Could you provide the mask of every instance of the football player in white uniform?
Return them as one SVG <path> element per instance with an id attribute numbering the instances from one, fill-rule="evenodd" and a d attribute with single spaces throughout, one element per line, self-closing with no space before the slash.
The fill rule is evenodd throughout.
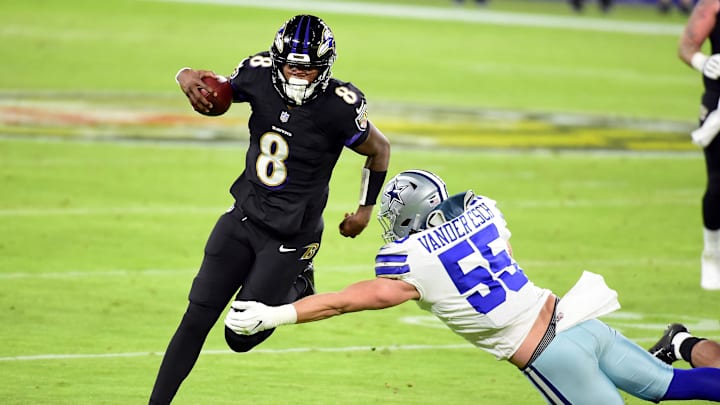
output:
<path id="1" fill-rule="evenodd" d="M 648 401 L 702 399 L 720 402 L 720 368 L 675 369 L 659 360 L 595 317 L 619 308 L 616 292 L 606 286 L 601 276 L 585 272 L 576 285 L 561 299 L 549 290 L 536 286 L 513 258 L 509 240 L 511 235 L 504 218 L 495 201 L 470 191 L 449 197 L 444 182 L 434 174 L 421 170 L 409 170 L 396 175 L 384 188 L 379 216 L 387 244 L 381 248 L 376 258 L 376 278 L 355 283 L 338 292 L 317 294 L 283 306 L 268 306 L 260 302 L 234 301 L 224 323 L 236 333 L 251 334 L 285 324 L 310 322 L 350 312 L 391 307 L 411 300 L 440 319 L 452 330 L 476 346 L 518 367 L 551 404 L 624 404 L 618 389 Z"/>

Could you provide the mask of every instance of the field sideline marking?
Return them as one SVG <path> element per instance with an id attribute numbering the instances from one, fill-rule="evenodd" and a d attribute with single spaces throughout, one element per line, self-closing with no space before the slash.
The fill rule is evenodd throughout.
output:
<path id="1" fill-rule="evenodd" d="M 359 346 L 337 347 L 333 348 L 327 347 L 311 347 L 280 349 L 263 349 L 253 350 L 243 355 L 260 354 L 283 354 L 287 353 L 330 352 L 348 352 L 394 350 L 400 351 L 421 350 L 442 350 L 463 349 L 474 348 L 468 343 L 466 344 L 432 345 L 402 345 L 380 346 Z M 48 354 L 25 356 L 16 356 L 0 357 L 0 362 L 15 361 L 53 360 L 72 359 L 120 358 L 152 356 L 163 356 L 165 352 L 128 352 L 124 353 L 86 354 Z M 201 355 L 217 355 L 238 354 L 228 349 L 223 350 L 205 350 L 201 351 Z"/>
<path id="2" fill-rule="evenodd" d="M 452 21 L 470 23 L 480 23 L 511 26 L 521 26 L 621 33 L 677 36 L 683 32 L 683 25 L 666 23 L 653 23 L 634 21 L 612 21 L 596 18 L 578 18 L 578 16 L 560 16 L 480 10 L 457 9 L 434 7 L 371 3 L 339 3 L 305 0 L 302 4 L 303 10 L 316 12 L 374 16 L 419 20 Z M 185 3 L 212 4 L 269 9 L 297 10 L 298 6 L 297 1 L 289 0 L 151 0 L 149 1 Z"/>
<path id="3" fill-rule="evenodd" d="M 477 349 L 469 343 L 461 344 L 433 345 L 401 345 L 379 346 L 358 346 L 336 347 L 309 347 L 278 349 L 258 349 L 242 354 L 246 356 L 249 355 L 307 353 L 315 352 L 324 353 L 347 352 L 377 352 L 385 350 L 405 351 L 424 350 L 442 350 Z M 9 362 L 53 360 L 92 359 L 115 358 L 123 358 L 157 356 L 163 356 L 165 352 L 136 352 L 114 353 L 84 354 L 49 354 L 0 357 L 0 362 Z M 201 350 L 201 355 L 235 355 L 238 354 L 228 349 Z M 633 338 L 632 341 L 639 344 L 645 344 L 654 343 L 659 337 L 651 337 Z M 716 339 L 719 337 L 707 335 L 707 338 Z"/>

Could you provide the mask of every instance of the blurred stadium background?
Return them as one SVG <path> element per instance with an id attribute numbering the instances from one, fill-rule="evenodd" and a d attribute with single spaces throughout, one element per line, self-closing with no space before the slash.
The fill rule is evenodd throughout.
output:
<path id="1" fill-rule="evenodd" d="M 606 320 L 642 345 L 650 346 L 668 322 L 683 321 L 699 334 L 720 339 L 719 293 L 699 290 L 700 198 L 705 182 L 701 152 L 689 143 L 688 132 L 694 127 L 701 88 L 700 77 L 676 58 L 677 41 L 687 17 L 676 10 L 662 15 L 651 1 L 620 1 L 605 15 L 590 0 L 583 14 L 575 14 L 565 1 L 492 0 L 483 8 L 439 0 L 291 1 L 275 0 L 155 1 L 34 0 L 26 2 L 0 2 L 0 263 L 0 368 L 6 382 L 0 388 L 0 402 L 11 404 L 145 404 L 165 346 L 179 321 L 204 242 L 217 216 L 230 204 L 227 188 L 242 169 L 248 110 L 237 104 L 224 117 L 210 118 L 193 113 L 172 78 L 180 67 L 191 66 L 228 74 L 243 57 L 268 47 L 276 29 L 290 16 L 305 11 L 323 16 L 336 33 L 339 55 L 334 74 L 359 86 L 370 100 L 370 117 L 395 144 L 391 172 L 421 166 L 445 177 L 451 190 L 473 189 L 498 199 L 509 220 L 517 259 L 537 283 L 565 293 L 585 268 L 602 274 L 619 293 L 623 309 Z M 352 315 L 317 324 L 285 328 L 253 353 L 241 356 L 227 352 L 219 324 L 211 334 L 196 368 L 181 389 L 176 404 L 328 404 L 543 403 L 536 392 L 515 370 L 464 344 L 409 304 L 384 312 Z M 319 291 L 329 291 L 372 274 L 372 261 L 380 240 L 376 223 L 354 241 L 342 239 L 334 230 L 344 212 L 355 207 L 359 161 L 348 154 L 342 158 L 334 177 L 323 245 L 317 260 Z"/>

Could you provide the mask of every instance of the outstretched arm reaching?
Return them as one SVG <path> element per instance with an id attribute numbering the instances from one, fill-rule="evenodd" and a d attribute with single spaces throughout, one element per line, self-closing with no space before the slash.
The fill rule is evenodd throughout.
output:
<path id="1" fill-rule="evenodd" d="M 249 335 L 285 324 L 312 322 L 351 312 L 382 309 L 398 305 L 407 301 L 420 298 L 420 294 L 414 286 L 404 281 L 386 278 L 378 278 L 370 280 L 361 281 L 350 285 L 341 291 L 318 294 L 306 297 L 294 303 L 275 307 L 265 305 L 257 302 L 235 301 L 225 320 L 225 324 L 236 333 Z"/>

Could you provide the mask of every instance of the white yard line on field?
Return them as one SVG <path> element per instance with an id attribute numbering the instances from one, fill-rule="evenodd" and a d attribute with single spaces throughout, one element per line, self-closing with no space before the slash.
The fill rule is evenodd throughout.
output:
<path id="1" fill-rule="evenodd" d="M 306 353 L 366 352 L 378 352 L 386 350 L 395 351 L 445 350 L 471 349 L 476 350 L 474 346 L 468 343 L 460 344 L 434 345 L 402 345 L 380 346 L 358 346 L 336 347 L 306 347 L 279 349 L 257 349 L 243 354 L 244 356 L 253 355 Z M 80 354 L 46 354 L 0 357 L 0 362 L 13 362 L 59 360 L 71 360 L 144 357 L 153 356 L 163 356 L 165 352 L 151 352 L 92 353 Z M 201 351 L 201 355 L 235 355 L 238 354 L 228 349 L 209 349 Z M 631 340 L 641 345 L 647 345 L 658 340 L 657 336 L 638 337 Z M 705 335 L 705 337 L 716 340 L 719 336 Z"/>
<path id="2" fill-rule="evenodd" d="M 397 345 L 377 347 L 371 346 L 325 347 L 312 347 L 277 349 L 256 349 L 242 355 L 263 354 L 277 354 L 296 353 L 319 352 L 323 353 L 330 352 L 358 352 L 365 351 L 369 352 L 387 350 L 401 351 L 420 350 L 442 350 L 465 349 L 474 347 L 469 344 L 453 344 L 451 345 Z M 59 360 L 70 359 L 121 358 L 133 357 L 156 356 L 162 356 L 165 352 L 127 352 L 125 353 L 78 354 L 46 354 L 22 356 L 16 356 L 0 357 L 0 362 L 5 361 Z M 200 354 L 207 355 L 218 355 L 237 354 L 229 349 L 223 350 L 203 350 Z"/>
<path id="3" fill-rule="evenodd" d="M 117 270 L 93 271 L 67 271 L 45 272 L 22 272 L 0 273 L 0 280 L 27 279 L 60 279 L 83 278 L 114 277 L 141 276 L 151 275 L 154 276 L 176 276 L 180 274 L 192 274 L 197 269 L 184 269 L 186 270 L 174 269 L 165 270 L 159 269 L 135 270 L 129 270 L 115 269 Z"/>
<path id="4" fill-rule="evenodd" d="M 63 216 L 68 215 L 76 216 L 109 215 L 145 215 L 168 214 L 202 214 L 215 213 L 219 214 L 224 211 L 219 207 L 200 207 L 178 206 L 157 206 L 135 207 L 131 206 L 125 207 L 83 207 L 61 208 L 12 208 L 0 209 L 0 216 L 55 216 L 59 215 Z"/>
<path id="5" fill-rule="evenodd" d="M 342 2 L 316 1 L 307 0 L 302 2 L 301 9 L 305 12 L 315 12 L 373 16 L 389 18 L 469 23 L 550 28 L 589 31 L 612 32 L 634 34 L 679 36 L 684 27 L 679 24 L 640 22 L 632 21 L 612 21 L 596 18 L 580 18 L 574 15 L 566 16 L 502 12 L 487 10 L 478 10 L 391 4 L 350 2 L 346 3 Z M 153 0 L 166 2 L 185 3 L 214 4 L 269 9 L 298 10 L 300 4 L 295 0 Z"/>

